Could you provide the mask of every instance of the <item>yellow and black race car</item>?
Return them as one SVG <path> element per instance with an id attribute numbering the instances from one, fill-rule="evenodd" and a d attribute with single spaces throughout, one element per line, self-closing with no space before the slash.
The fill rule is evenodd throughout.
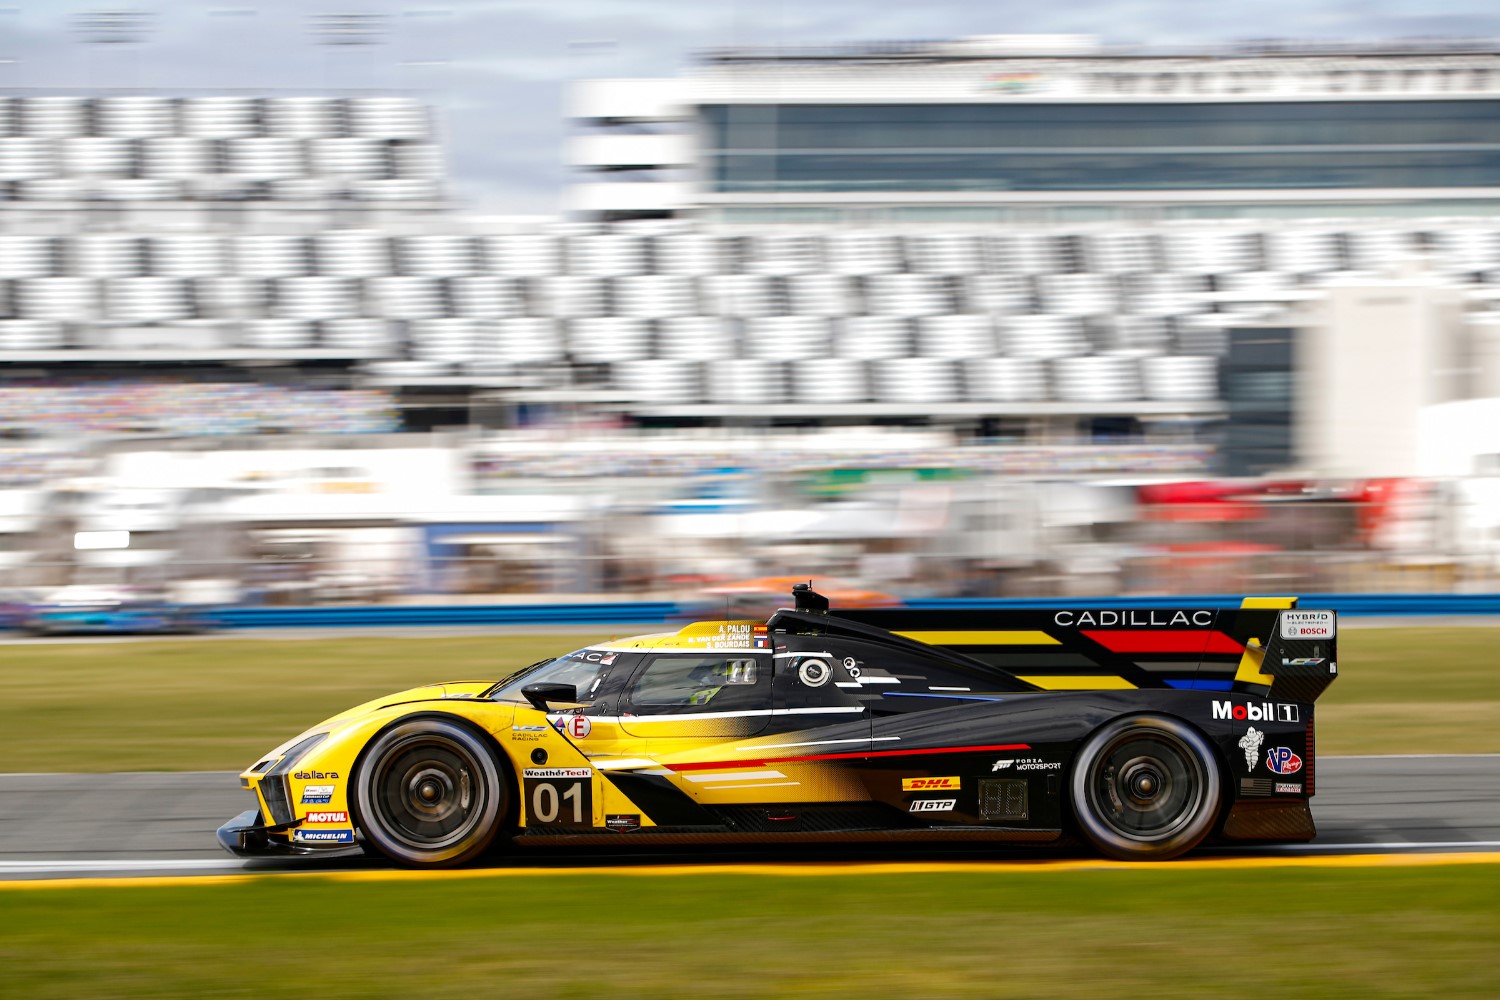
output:
<path id="1" fill-rule="evenodd" d="M 1166 859 L 1212 838 L 1224 841 L 1304 841 L 1316 834 L 1309 806 L 1315 782 L 1313 702 L 1337 674 L 1334 612 L 1297 610 L 1295 598 L 1246 598 L 1238 608 L 1065 608 L 992 611 L 859 610 L 830 614 L 826 599 L 799 584 L 795 607 L 760 621 L 712 622 L 577 650 L 495 680 L 436 684 L 377 699 L 333 717 L 280 746 L 240 775 L 257 804 L 219 829 L 219 842 L 235 854 L 314 853 L 359 845 L 407 866 L 450 866 L 473 859 L 500 838 L 516 846 L 915 840 L 1048 844 L 1076 834 L 1105 854 L 1124 859 Z"/>

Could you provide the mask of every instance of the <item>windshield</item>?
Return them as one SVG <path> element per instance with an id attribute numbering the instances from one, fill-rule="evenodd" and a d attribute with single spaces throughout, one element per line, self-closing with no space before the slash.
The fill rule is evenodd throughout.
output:
<path id="1" fill-rule="evenodd" d="M 541 661 L 501 681 L 486 694 L 493 701 L 526 702 L 520 690 L 530 684 L 547 683 L 570 684 L 578 691 L 577 704 L 591 704 L 610 668 L 620 653 L 596 649 L 581 649 L 553 659 Z"/>

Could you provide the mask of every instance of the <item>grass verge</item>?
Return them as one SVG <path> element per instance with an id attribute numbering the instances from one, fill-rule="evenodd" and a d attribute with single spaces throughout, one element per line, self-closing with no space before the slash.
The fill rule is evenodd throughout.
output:
<path id="1" fill-rule="evenodd" d="M 1174 871 L 1168 866 L 1122 871 L 797 876 L 702 874 L 648 878 L 591 873 L 540 878 L 358 883 L 309 878 L 244 880 L 233 884 L 4 891 L 6 930 L 0 941 L 7 994 L 26 997 L 493 996 L 705 998 L 832 997 L 1214 997 L 1495 997 L 1500 991 L 1494 944 L 1500 937 L 1500 865 L 1447 868 Z"/>
<path id="2" fill-rule="evenodd" d="M 31 644 L 0 647 L 0 771 L 232 770 L 320 719 L 368 698 L 434 680 L 494 677 L 523 664 L 588 643 L 584 636 L 505 635 L 435 639 L 358 637 L 306 640 L 237 637 L 91 644 Z M 1317 705 L 1321 753 L 1500 753 L 1500 728 L 1492 723 L 1500 709 L 1500 628 L 1347 630 L 1340 638 L 1341 676 Z"/>

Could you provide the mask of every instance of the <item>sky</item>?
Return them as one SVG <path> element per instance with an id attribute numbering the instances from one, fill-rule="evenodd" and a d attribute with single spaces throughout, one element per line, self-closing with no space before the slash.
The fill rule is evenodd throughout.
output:
<path id="1" fill-rule="evenodd" d="M 1233 5 L 1175 0 L 1073 0 L 1067 4 L 985 3 L 974 0 L 555 0 L 455 0 L 428 4 L 365 0 L 328 4 L 315 0 L 172 0 L 84 4 L 61 1 L 11 3 L 0 0 L 0 88 L 126 88 L 170 91 L 239 90 L 310 93 L 375 88 L 410 91 L 438 106 L 453 194 L 474 210 L 510 214 L 556 214 L 565 182 L 563 105 L 568 81 L 584 77 L 670 76 L 691 63 L 695 52 L 730 45 L 817 45 L 872 40 L 951 38 L 977 34 L 1064 33 L 1093 35 L 1110 44 L 1177 45 L 1261 38 L 1364 40 L 1437 36 L 1500 38 L 1500 4 L 1478 0 L 1265 0 Z M 147 27 L 129 44 L 90 44 L 80 29 L 80 15 L 102 9 L 139 11 Z M 327 12 L 380 14 L 378 43 L 358 46 L 321 44 L 316 15 Z"/>

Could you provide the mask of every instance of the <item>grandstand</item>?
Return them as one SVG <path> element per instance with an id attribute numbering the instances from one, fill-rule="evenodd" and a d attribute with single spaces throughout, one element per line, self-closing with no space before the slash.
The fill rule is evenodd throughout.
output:
<path id="1" fill-rule="evenodd" d="M 411 429 L 467 422 L 482 407 L 510 423 L 555 406 L 675 424 L 935 422 L 1010 438 L 1062 440 L 1101 432 L 1199 443 L 1228 410 L 1219 370 L 1235 330 L 1301 327 L 1329 288 L 1415 280 L 1463 290 L 1470 328 L 1491 331 L 1500 280 L 1500 198 L 1484 173 L 1500 114 L 1500 60 L 1481 46 L 1140 55 L 1093 48 L 1086 39 L 981 39 L 863 49 L 719 52 L 674 81 L 581 81 L 573 96 L 576 219 L 490 220 L 444 203 L 438 116 L 404 96 L 194 96 L 21 94 L 0 100 L 0 365 L 35 385 L 62 385 L 61 410 L 106 384 L 172 379 L 200 385 L 180 398 L 208 410 L 220 389 L 229 416 L 197 431 L 235 433 L 326 423 L 328 429 L 386 431 L 396 410 Z M 135 420 L 127 414 L 96 422 L 97 432 L 177 433 L 184 420 Z M 276 414 L 300 404 L 293 387 L 386 394 L 305 399 L 311 419 Z M 114 396 L 159 408 L 160 389 Z M 246 399 L 269 408 L 267 418 L 244 417 Z"/>

